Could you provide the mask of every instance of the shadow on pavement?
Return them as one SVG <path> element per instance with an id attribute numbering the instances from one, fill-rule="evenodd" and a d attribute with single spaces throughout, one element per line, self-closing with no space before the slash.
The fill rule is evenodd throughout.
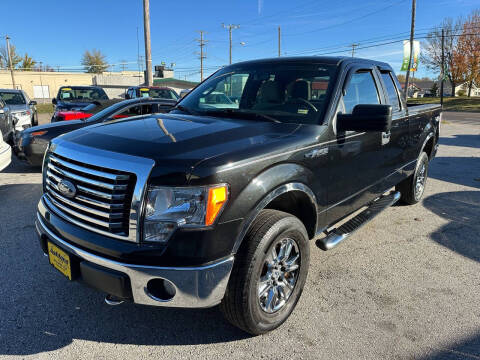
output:
<path id="1" fill-rule="evenodd" d="M 443 246 L 465 257 L 475 261 L 480 262 L 480 191 L 463 191 L 459 192 L 451 192 L 441 193 L 430 196 L 423 201 L 423 205 L 428 209 L 438 215 L 451 221 L 443 226 L 430 235 L 431 239 Z M 424 360 L 436 360 L 479 359 L 480 349 L 480 333 L 477 334 L 463 341 L 455 343 L 437 351 L 433 354 L 424 358 Z"/>
<path id="2" fill-rule="evenodd" d="M 442 137 L 440 140 L 440 145 L 455 146 L 465 147 L 480 148 L 480 136 L 476 135 L 464 134 L 460 134 L 462 135 L 456 135 L 455 134 L 453 138 L 447 137 Z"/>
<path id="3" fill-rule="evenodd" d="M 41 166 L 33 166 L 16 158 L 15 155 L 12 155 L 12 161 L 9 166 L 2 171 L 2 173 L 41 173 Z"/>
<path id="4" fill-rule="evenodd" d="M 2 285 L 0 289 L 0 355 L 21 355 L 36 354 L 61 348 L 78 339 L 116 344 L 155 345 L 185 345 L 227 342 L 247 338 L 246 334 L 226 322 L 217 308 L 198 310 L 160 308 L 128 304 L 112 307 L 105 304 L 103 295 L 76 282 L 70 282 L 49 265 L 40 248 L 34 226 L 35 209 L 42 192 L 41 184 L 22 184 L 0 186 L 0 238 L 2 242 L 0 256 L 0 274 L 2 274 Z"/>
<path id="5" fill-rule="evenodd" d="M 425 207 L 439 216 L 451 221 L 440 228 L 430 235 L 433 240 L 442 245 L 459 254 L 476 261 L 480 262 L 480 239 L 479 235 L 480 231 L 480 191 L 463 191 L 459 192 L 451 192 L 441 193 L 430 196 L 422 202 Z"/>
<path id="6" fill-rule="evenodd" d="M 430 165 L 428 176 L 439 180 L 466 186 L 475 187 L 480 188 L 480 157 L 436 157 Z"/>
<path id="7" fill-rule="evenodd" d="M 432 354 L 428 356 L 423 358 L 423 360 L 458 360 L 479 359 L 480 349 L 480 333 L 478 333 L 473 336 L 463 341 L 455 343 L 440 350 L 436 351 Z"/>

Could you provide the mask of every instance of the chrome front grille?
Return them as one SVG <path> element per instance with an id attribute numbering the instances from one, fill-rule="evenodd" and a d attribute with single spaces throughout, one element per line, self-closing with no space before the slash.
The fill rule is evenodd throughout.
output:
<path id="1" fill-rule="evenodd" d="M 129 236 L 129 224 L 132 196 L 135 186 L 136 176 L 131 173 L 109 169 L 66 158 L 53 152 L 47 159 L 45 173 L 45 200 L 53 212 L 71 222 L 92 231 L 113 237 L 128 240 Z M 74 196 L 68 196 L 59 186 L 63 179 L 74 185 L 76 191 Z"/>

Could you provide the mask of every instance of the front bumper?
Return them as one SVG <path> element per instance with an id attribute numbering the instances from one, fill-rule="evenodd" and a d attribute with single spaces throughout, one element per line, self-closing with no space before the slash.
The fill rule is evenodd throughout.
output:
<path id="1" fill-rule="evenodd" d="M 139 304 L 171 307 L 204 308 L 217 305 L 223 298 L 233 265 L 234 257 L 232 256 L 208 265 L 195 267 L 162 267 L 122 263 L 87 252 L 65 241 L 55 234 L 45 225 L 41 216 L 37 212 L 36 229 L 42 242 L 49 241 L 58 246 L 78 260 L 80 264 L 84 263 L 100 269 L 98 274 L 112 272 L 118 275 L 115 279 L 122 276 L 128 277 L 129 282 L 125 283 L 130 289 L 121 289 L 129 293 L 131 288 L 131 298 L 134 302 Z M 151 290 L 155 288 L 149 285 L 160 283 L 167 283 L 170 290 L 167 296 L 159 296 Z M 108 276 L 106 281 L 95 281 L 94 287 L 108 293 L 111 286 Z M 88 284 L 90 280 L 82 278 Z M 92 278 L 91 271 L 89 278 Z"/>

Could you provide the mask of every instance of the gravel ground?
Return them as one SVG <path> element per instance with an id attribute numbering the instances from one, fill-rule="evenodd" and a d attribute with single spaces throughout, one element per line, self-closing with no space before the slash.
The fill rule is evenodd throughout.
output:
<path id="1" fill-rule="evenodd" d="M 34 228 L 35 207 L 41 194 L 41 176 L 38 171 L 16 161 L 0 175 L 0 237 L 3 249 L 0 253 L 0 357 L 49 358 L 141 359 L 146 358 L 178 359 L 183 358 L 216 359 L 237 358 L 294 359 L 480 359 L 480 114 L 447 113 L 443 124 L 440 150 L 430 169 L 430 177 L 423 202 L 414 206 L 395 206 L 387 210 L 336 249 L 324 253 L 311 242 L 311 266 L 305 290 L 296 309 L 288 321 L 277 330 L 264 336 L 250 337 L 225 322 L 217 309 L 197 310 L 168 309 L 126 304 L 112 308 L 104 304 L 102 295 L 75 282 L 70 283 L 50 266 L 40 250 Z"/>

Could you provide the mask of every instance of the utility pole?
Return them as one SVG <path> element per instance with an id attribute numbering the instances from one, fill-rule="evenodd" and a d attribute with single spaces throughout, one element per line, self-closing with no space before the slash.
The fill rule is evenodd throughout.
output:
<path id="1" fill-rule="evenodd" d="M 204 53 L 204 47 L 207 41 L 203 37 L 205 32 L 203 31 L 199 31 L 200 35 L 200 39 L 197 39 L 198 43 L 199 41 L 200 53 L 200 71 L 201 81 L 203 81 L 203 61 L 206 57 Z"/>
<path id="2" fill-rule="evenodd" d="M 281 28 L 282 27 L 278 26 L 278 57 L 282 56 L 281 55 Z"/>
<path id="3" fill-rule="evenodd" d="M 222 27 L 225 28 L 227 28 L 229 31 L 229 64 L 232 64 L 232 31 L 233 29 L 237 29 L 241 26 L 240 25 L 232 24 L 226 25 L 222 23 Z"/>
<path id="4" fill-rule="evenodd" d="M 353 43 L 352 45 L 351 43 L 352 51 L 352 57 L 354 57 L 355 52 L 355 48 L 359 46 L 359 44 L 357 43 Z"/>
<path id="5" fill-rule="evenodd" d="M 443 94 L 444 88 L 445 68 L 445 64 L 444 47 L 445 37 L 444 32 L 444 28 L 442 28 L 442 36 L 441 51 L 442 49 L 441 58 L 441 68 L 442 66 L 441 72 L 441 76 L 440 95 L 440 102 L 443 109 Z"/>
<path id="6" fill-rule="evenodd" d="M 149 0 L 143 0 L 144 20 L 144 27 L 145 49 L 146 71 L 145 82 L 147 86 L 152 86 L 153 84 L 152 62 L 151 55 L 151 49 L 150 26 L 150 19 Z"/>
<path id="7" fill-rule="evenodd" d="M 414 46 L 413 45 L 414 39 L 415 23 L 416 1 L 417 0 L 412 0 L 411 21 L 410 42 L 410 52 L 408 68 L 407 70 L 405 82 L 405 101 L 407 100 L 408 96 L 408 87 L 409 83 L 410 71 L 412 65 L 413 51 Z"/>
<path id="8" fill-rule="evenodd" d="M 16 88 L 14 76 L 14 72 L 12 62 L 10 46 L 9 40 L 11 39 L 7 36 L 5 37 L 6 41 L 8 57 L 8 65 L 10 69 L 12 81 L 13 90 L 14 89 Z"/>

